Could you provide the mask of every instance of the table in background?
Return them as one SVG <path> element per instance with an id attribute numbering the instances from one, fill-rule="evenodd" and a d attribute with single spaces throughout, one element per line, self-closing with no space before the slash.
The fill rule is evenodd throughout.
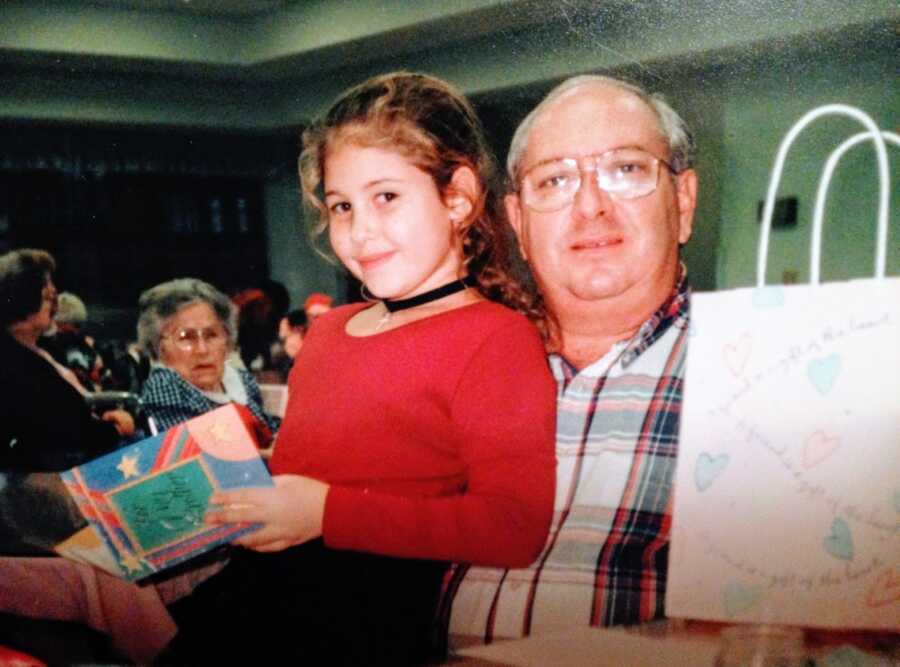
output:
<path id="1" fill-rule="evenodd" d="M 713 667 L 720 648 L 720 632 L 729 625 L 708 622 L 673 619 L 625 629 L 604 629 L 584 627 L 516 640 L 501 640 L 489 645 L 472 646 L 458 650 L 446 664 L 463 667 L 486 667 L 500 665 L 523 667 L 621 667 L 626 665 L 630 667 Z M 809 628 L 805 633 L 807 650 L 817 665 L 832 667 L 865 667 L 900 665 L 900 634 L 833 632 Z"/>
<path id="2" fill-rule="evenodd" d="M 281 384 L 260 383 L 259 386 L 263 403 L 263 408 L 266 413 L 283 418 L 287 402 L 287 385 Z"/>

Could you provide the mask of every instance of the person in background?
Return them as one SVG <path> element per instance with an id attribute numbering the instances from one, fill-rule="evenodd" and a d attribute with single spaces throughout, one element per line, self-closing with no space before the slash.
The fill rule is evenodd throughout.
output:
<path id="1" fill-rule="evenodd" d="M 294 309 L 286 314 L 279 323 L 279 353 L 276 361 L 276 365 L 286 382 L 290 371 L 293 366 L 294 360 L 300 351 L 309 326 L 309 321 L 304 309 Z"/>
<path id="2" fill-rule="evenodd" d="M 278 383 L 282 384 L 286 382 L 295 358 L 301 349 L 304 336 L 308 327 L 308 319 L 304 310 L 300 309 L 294 309 L 281 318 L 278 324 L 278 340 L 272 344 L 271 354 L 273 370 L 277 373 Z"/>
<path id="3" fill-rule="evenodd" d="M 226 364 L 226 358 L 237 343 L 235 309 L 228 297 L 208 283 L 192 278 L 181 278 L 162 283 L 143 292 L 139 298 L 138 343 L 152 361 L 152 368 L 143 388 L 141 397 L 144 410 L 153 420 L 157 428 L 163 430 L 228 403 L 235 403 L 248 408 L 259 424 L 273 434 L 278 427 L 280 420 L 264 412 L 258 385 L 250 372 Z"/>
<path id="4" fill-rule="evenodd" d="M 103 391 L 118 392 L 122 391 L 140 395 L 144 383 L 149 375 L 150 365 L 148 357 L 137 350 L 136 345 L 120 340 L 101 340 L 96 343 L 95 347 L 102 361 L 103 367 L 100 380 Z"/>
<path id="5" fill-rule="evenodd" d="M 277 326 L 280 321 L 288 312 L 290 305 L 290 295 L 284 284 L 271 278 L 264 278 L 258 283 L 258 287 L 266 294 L 272 306 L 270 312 L 271 331 L 277 331 Z"/>
<path id="6" fill-rule="evenodd" d="M 99 419 L 93 416 L 84 399 L 84 389 L 73 375 L 37 345 L 39 337 L 51 327 L 56 307 L 57 292 L 52 277 L 56 264 L 52 256 L 43 250 L 19 249 L 0 256 L 0 393 L 0 470 L 32 472 L 63 470 L 115 449 L 123 439 L 134 434 L 134 420 L 125 410 L 108 410 Z"/>
<path id="7" fill-rule="evenodd" d="M 282 344 L 285 354 L 292 360 L 296 357 L 300 350 L 302 345 L 304 335 L 308 326 L 308 319 L 304 310 L 296 309 L 289 312 L 279 323 L 279 338 Z"/>
<path id="8" fill-rule="evenodd" d="M 161 431 L 232 401 L 241 405 L 244 418 L 249 412 L 259 446 L 267 447 L 280 420 L 264 413 L 257 384 L 250 373 L 229 367 L 224 361 L 235 340 L 235 312 L 228 297 L 207 283 L 186 277 L 166 282 L 145 291 L 139 301 L 138 339 L 142 347 L 155 361 L 142 395 L 145 410 Z M 59 558 L 39 558 L 37 565 L 0 557 L 0 611 L 36 618 L 57 619 L 85 624 L 110 635 L 114 644 L 141 665 L 147 662 L 175 633 L 174 623 L 163 604 L 189 593 L 196 584 L 223 568 L 229 556 L 229 549 L 216 549 L 188 562 L 172 577 L 172 572 L 154 585 L 139 586 L 93 570 L 89 566 Z M 0 547 L 6 528 L 0 520 Z M 43 407 L 41 415 L 45 420 L 53 413 Z M 58 442 L 65 443 L 72 437 L 61 434 Z M 0 298 L 6 294 L 0 285 Z"/>
<path id="9" fill-rule="evenodd" d="M 331 310 L 332 306 L 332 298 L 326 294 L 318 292 L 314 292 L 308 296 L 304 303 L 304 309 L 309 325 L 319 316 Z"/>
<path id="10" fill-rule="evenodd" d="M 601 76 L 583 76 L 561 83 L 524 120 L 513 137 L 507 165 L 512 190 L 504 201 L 523 253 L 559 329 L 562 349 L 549 358 L 558 385 L 556 513 L 546 549 L 529 568 L 502 571 L 461 566 L 450 583 L 441 609 L 451 633 L 485 641 L 588 626 L 635 624 L 663 617 L 669 547 L 673 474 L 676 462 L 689 311 L 689 288 L 679 249 L 691 236 L 698 180 L 692 166 L 693 141 L 683 119 L 660 98 L 626 82 Z"/>
<path id="11" fill-rule="evenodd" d="M 84 327 L 87 321 L 87 310 L 83 301 L 75 293 L 63 292 L 57 296 L 57 308 L 53 318 L 53 325 L 38 339 L 38 345 L 49 353 L 58 363 L 71 371 L 77 379 L 84 392 L 95 392 L 102 389 L 101 382 L 104 371 L 104 360 L 95 348 L 94 338 L 84 333 Z"/>
<path id="12" fill-rule="evenodd" d="M 54 329 L 60 331 L 76 331 L 80 332 L 84 327 L 87 321 L 87 310 L 83 301 L 76 295 L 70 292 L 63 292 L 58 295 L 58 302 L 57 309 L 54 319 Z"/>
<path id="13" fill-rule="evenodd" d="M 424 75 L 397 73 L 375 77 L 346 92 L 323 118 L 305 131 L 301 167 L 303 194 L 317 213 L 317 230 L 327 233 L 336 256 L 375 296 L 372 302 L 346 305 L 318 317 L 305 338 L 291 378 L 287 412 L 271 462 L 275 488 L 216 493 L 211 500 L 222 508 L 206 521 L 261 523 L 261 529 L 244 537 L 229 566 L 171 607 L 180 630 L 165 658 L 173 662 L 230 661 L 274 664 L 405 665 L 422 663 L 428 655 L 435 605 L 448 560 L 463 560 L 495 565 L 524 566 L 542 549 L 551 516 L 555 462 L 553 457 L 554 393 L 539 332 L 522 312 L 543 324 L 542 312 L 509 270 L 504 221 L 498 216 L 493 163 L 471 104 L 445 82 Z"/>
<path id="14" fill-rule="evenodd" d="M 94 346 L 84 334 L 77 330 L 65 328 L 59 328 L 50 336 L 41 336 L 37 344 L 52 356 L 54 360 L 72 372 L 82 387 L 88 392 L 100 391 L 104 368 L 103 359 Z"/>
<path id="15" fill-rule="evenodd" d="M 233 295 L 232 300 L 237 312 L 237 339 L 241 344 L 235 348 L 242 366 L 251 371 L 261 371 L 271 367 L 270 352 L 270 346 L 275 337 L 275 322 L 270 321 L 273 308 L 272 300 L 264 291 L 258 288 L 246 288 Z"/>

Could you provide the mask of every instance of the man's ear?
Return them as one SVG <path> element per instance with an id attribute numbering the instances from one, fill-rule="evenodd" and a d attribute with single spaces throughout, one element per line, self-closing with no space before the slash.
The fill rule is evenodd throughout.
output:
<path id="1" fill-rule="evenodd" d="M 512 193 L 506 195 L 503 201 L 508 220 L 516 235 L 518 243 L 523 259 L 528 260 L 526 249 L 527 245 L 526 232 L 520 205 L 520 200 L 517 194 Z"/>
<path id="2" fill-rule="evenodd" d="M 449 212 L 451 222 L 456 228 L 468 221 L 475 207 L 475 203 L 480 195 L 480 187 L 478 179 L 472 169 L 467 166 L 461 166 L 456 169 L 445 191 L 444 204 Z"/>
<path id="3" fill-rule="evenodd" d="M 696 204 L 697 186 L 698 181 L 696 172 L 692 169 L 684 171 L 677 175 L 676 186 L 676 194 L 678 206 L 678 214 L 679 228 L 678 235 L 679 243 L 683 245 L 688 241 L 691 235 Z"/>

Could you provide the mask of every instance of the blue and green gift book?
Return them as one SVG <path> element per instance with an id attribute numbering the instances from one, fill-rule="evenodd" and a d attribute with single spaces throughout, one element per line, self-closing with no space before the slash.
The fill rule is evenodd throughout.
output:
<path id="1" fill-rule="evenodd" d="M 255 529 L 258 525 L 205 525 L 203 519 L 214 491 L 248 487 L 272 486 L 272 481 L 250 433 L 233 406 L 224 406 L 168 430 L 61 473 L 60 477 L 87 525 L 53 547 L 54 552 L 71 559 L 86 562 L 128 580 L 140 580 L 199 555 Z"/>

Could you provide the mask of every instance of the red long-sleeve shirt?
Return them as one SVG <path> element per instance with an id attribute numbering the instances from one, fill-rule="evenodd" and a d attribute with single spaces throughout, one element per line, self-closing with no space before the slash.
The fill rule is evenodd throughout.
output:
<path id="1" fill-rule="evenodd" d="M 552 514 L 555 474 L 555 387 L 538 334 L 524 317 L 486 300 L 371 336 L 356 338 L 345 333 L 345 324 L 364 304 L 347 305 L 319 318 L 310 330 L 290 376 L 289 402 L 271 464 L 272 473 L 303 474 L 331 484 L 326 503 L 323 534 L 327 546 L 397 556 L 519 567 L 529 564 L 543 546 Z"/>

